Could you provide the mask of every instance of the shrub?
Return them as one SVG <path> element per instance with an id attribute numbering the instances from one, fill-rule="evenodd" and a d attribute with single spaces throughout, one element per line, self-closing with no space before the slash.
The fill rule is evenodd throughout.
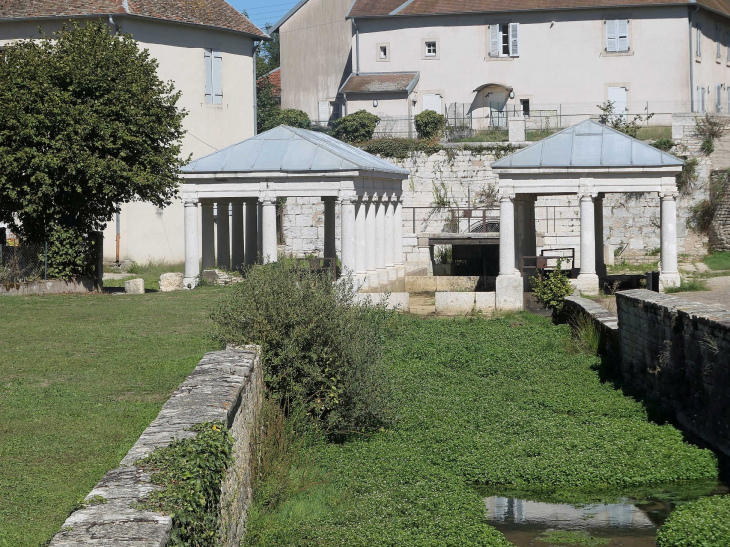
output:
<path id="1" fill-rule="evenodd" d="M 262 129 L 264 132 L 280 125 L 286 125 L 305 129 L 309 129 L 311 126 L 311 120 L 305 112 L 295 109 L 285 109 L 281 110 L 275 110 L 264 123 Z"/>
<path id="2" fill-rule="evenodd" d="M 390 398 L 390 385 L 381 365 L 381 346 L 392 313 L 379 306 L 373 307 L 354 304 L 355 291 L 350 279 L 344 277 L 334 284 L 330 276 L 299 268 L 293 262 L 279 262 L 251 268 L 244 278 L 220 303 L 212 316 L 215 326 L 215 337 L 222 342 L 240 345 L 257 344 L 261 346 L 266 386 L 286 409 L 301 408 L 329 433 L 369 429 L 386 421 Z"/>
<path id="3" fill-rule="evenodd" d="M 555 270 L 541 279 L 537 275 L 530 278 L 534 293 L 539 302 L 546 308 L 552 309 L 554 313 L 561 313 L 563 306 L 565 297 L 571 295 L 574 290 L 568 278 L 562 271 L 562 259 L 558 259 L 557 266 Z"/>
<path id="4" fill-rule="evenodd" d="M 663 151 L 668 151 L 672 149 L 675 145 L 674 141 L 670 138 L 663 138 L 653 141 L 652 146 Z"/>
<path id="5" fill-rule="evenodd" d="M 360 146 L 365 151 L 372 154 L 387 158 L 398 159 L 405 159 L 420 152 L 430 155 L 437 153 L 443 149 L 439 144 L 421 140 L 401 138 L 379 138 L 366 142 Z"/>
<path id="6" fill-rule="evenodd" d="M 700 147 L 700 151 L 706 155 L 710 155 L 714 150 L 714 143 L 713 139 L 709 137 L 705 137 L 702 141 Z"/>
<path id="7" fill-rule="evenodd" d="M 603 112 L 599 116 L 599 123 L 603 124 L 628 135 L 631 137 L 636 138 L 643 122 L 647 122 L 652 118 L 654 114 L 650 113 L 643 117 L 639 115 L 634 115 L 630 122 L 629 115 L 622 113 L 616 113 L 614 101 L 607 101 L 602 105 L 596 105 Z"/>
<path id="8" fill-rule="evenodd" d="M 333 136 L 341 140 L 350 143 L 359 143 L 371 140 L 380 118 L 364 110 L 361 110 L 339 119 L 333 123 Z"/>
<path id="9" fill-rule="evenodd" d="M 684 158 L 685 163 L 680 173 L 676 177 L 676 183 L 680 194 L 687 195 L 691 193 L 698 178 L 697 167 L 699 162 L 698 162 L 697 158 L 691 157 L 693 158 Z"/>
<path id="10" fill-rule="evenodd" d="M 446 125 L 446 120 L 444 116 L 432 110 L 426 110 L 416 115 L 414 121 L 416 130 L 419 138 L 429 140 L 437 139 L 441 136 Z"/>
<path id="11" fill-rule="evenodd" d="M 658 547 L 730 547 L 730 496 L 716 496 L 698 500 L 679 507 L 667 520 L 657 534 L 656 543 Z"/>

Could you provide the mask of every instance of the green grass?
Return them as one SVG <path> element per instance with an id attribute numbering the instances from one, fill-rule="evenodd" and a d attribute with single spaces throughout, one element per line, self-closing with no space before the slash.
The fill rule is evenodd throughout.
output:
<path id="1" fill-rule="evenodd" d="M 507 547 L 505 538 L 486 523 L 483 495 L 474 485 L 482 485 L 494 491 L 520 489 L 544 495 L 585 499 L 609 488 L 639 487 L 672 481 L 717 477 L 717 462 L 712 453 L 685 443 L 682 434 L 672 426 L 652 424 L 643 405 L 598 379 L 598 358 L 564 351 L 571 332 L 568 326 L 555 327 L 549 319 L 525 314 L 492 319 L 423 319 L 399 316 L 395 333 L 386 340 L 388 368 L 394 380 L 396 416 L 392 427 L 370 436 L 356 435 L 342 443 L 317 442 L 307 450 L 325 478 L 322 483 L 277 505 L 258 502 L 251 511 L 246 544 L 260 546 L 374 546 L 478 546 Z"/>
<path id="2" fill-rule="evenodd" d="M 655 141 L 661 139 L 671 139 L 672 134 L 672 130 L 671 126 L 645 126 L 639 128 L 637 135 L 637 139 L 642 140 L 651 140 Z"/>
<path id="3" fill-rule="evenodd" d="M 128 270 L 129 277 L 125 279 L 104 280 L 104 286 L 109 288 L 116 287 L 124 287 L 125 280 L 136 278 L 143 278 L 145 283 L 145 289 L 152 290 L 159 290 L 159 279 L 162 274 L 175 272 L 184 273 L 184 263 L 177 263 L 153 262 L 145 265 L 141 265 L 134 263 Z M 105 271 L 113 271 L 115 270 L 105 267 Z"/>
<path id="4" fill-rule="evenodd" d="M 549 129 L 545 130 L 526 130 L 526 141 L 538 141 L 543 139 L 559 131 L 559 129 Z"/>
<path id="5" fill-rule="evenodd" d="M 720 252 L 718 253 L 714 253 L 705 257 L 704 257 L 703 261 L 710 269 L 715 270 L 730 270 L 730 252 Z"/>
<path id="6" fill-rule="evenodd" d="M 680 286 L 668 288 L 664 291 L 669 294 L 674 293 L 686 292 L 701 291 L 710 291 L 706 281 L 699 279 L 689 279 L 683 276 L 682 275 Z"/>
<path id="7" fill-rule="evenodd" d="M 496 130 L 481 131 L 474 134 L 473 136 L 456 139 L 452 142 L 505 142 L 509 140 L 508 130 Z"/>
<path id="8" fill-rule="evenodd" d="M 106 471 L 116 466 L 170 395 L 196 365 L 203 353 L 214 348 L 207 336 L 209 307 L 223 289 L 206 288 L 188 292 L 149 294 L 144 296 L 98 295 L 0 298 L 1 335 L 0 340 L 0 513 L 0 546 L 36 546 L 56 533 L 77 501 L 83 498 Z"/>
<path id="9" fill-rule="evenodd" d="M 657 547 L 730 547 L 730 496 L 715 496 L 696 501 L 680 507 L 671 515 L 659 531 L 657 538 Z"/>
<path id="10" fill-rule="evenodd" d="M 658 261 L 650 263 L 636 264 L 632 264 L 624 262 L 619 263 L 612 266 L 607 266 L 607 272 L 610 274 L 644 274 L 650 271 L 656 271 L 658 268 Z"/>

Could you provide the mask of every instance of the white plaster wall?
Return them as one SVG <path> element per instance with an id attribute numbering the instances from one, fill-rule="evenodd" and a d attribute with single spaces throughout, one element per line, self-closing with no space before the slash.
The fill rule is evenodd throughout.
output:
<path id="1" fill-rule="evenodd" d="M 696 102 L 697 86 L 705 87 L 705 100 L 706 112 L 716 113 L 716 83 L 725 86 L 721 91 L 721 112 L 728 113 L 728 85 L 730 85 L 730 64 L 727 53 L 728 33 L 730 29 L 730 21 L 722 16 L 703 10 L 693 13 L 692 46 L 693 91 Z M 695 23 L 701 23 L 701 56 L 696 56 L 696 30 Z M 721 43 L 719 59 L 717 55 L 717 41 L 716 31 L 719 27 Z M 695 110 L 699 112 L 699 105 L 695 103 Z"/>

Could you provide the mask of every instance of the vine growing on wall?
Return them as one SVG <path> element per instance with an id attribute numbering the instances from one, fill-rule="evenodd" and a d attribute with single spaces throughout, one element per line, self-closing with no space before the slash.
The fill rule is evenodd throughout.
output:
<path id="1" fill-rule="evenodd" d="M 708 198 L 701 201 L 690 208 L 690 212 L 687 222 L 688 227 L 696 232 L 707 235 L 709 234 L 710 230 L 719 206 L 726 196 L 730 185 L 730 170 L 724 172 L 714 173 L 710 176 Z"/>
<path id="2" fill-rule="evenodd" d="M 700 146 L 700 151 L 706 155 L 711 154 L 714 150 L 714 141 L 720 138 L 728 129 L 730 125 L 726 120 L 717 116 L 712 116 L 707 112 L 704 117 L 699 117 L 695 118 L 695 135 L 703 140 Z"/>

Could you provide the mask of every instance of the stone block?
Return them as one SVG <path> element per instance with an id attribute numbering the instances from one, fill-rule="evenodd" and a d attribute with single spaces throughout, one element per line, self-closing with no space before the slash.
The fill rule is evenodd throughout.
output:
<path id="1" fill-rule="evenodd" d="M 500 311 L 519 311 L 524 309 L 523 281 L 523 277 L 519 275 L 499 275 L 496 280 L 496 309 Z"/>
<path id="2" fill-rule="evenodd" d="M 436 284 L 436 291 L 451 292 L 475 292 L 479 281 L 479 276 L 435 276 Z"/>
<path id="3" fill-rule="evenodd" d="M 410 293 L 425 293 L 436 292 L 436 278 L 431 276 L 405 276 L 405 283 L 406 291 Z"/>
<path id="4" fill-rule="evenodd" d="M 184 273 L 165 273 L 160 276 L 160 292 L 170 292 L 174 291 L 183 290 L 184 286 L 183 281 L 184 277 Z"/>
<path id="5" fill-rule="evenodd" d="M 491 314 L 495 312 L 496 308 L 496 292 L 475 292 L 475 311 L 486 314 Z"/>
<path id="6" fill-rule="evenodd" d="M 475 307 L 475 292 L 435 292 L 435 304 L 436 312 L 446 315 L 463 315 L 473 312 Z"/>
<path id="7" fill-rule="evenodd" d="M 141 278 L 136 278 L 129 280 L 125 281 L 125 294 L 145 294 L 144 280 Z"/>

